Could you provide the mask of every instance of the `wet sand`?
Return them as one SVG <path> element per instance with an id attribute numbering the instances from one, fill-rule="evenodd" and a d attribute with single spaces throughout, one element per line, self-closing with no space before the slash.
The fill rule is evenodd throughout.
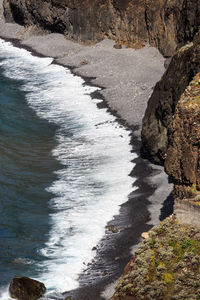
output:
<path id="1" fill-rule="evenodd" d="M 142 120 L 148 100 L 156 83 L 164 73 L 164 60 L 157 49 L 147 46 L 140 50 L 128 49 L 124 47 L 120 49 L 113 48 L 114 42 L 110 40 L 105 40 L 93 46 L 86 46 L 66 40 L 64 35 L 44 32 L 34 26 L 28 28 L 15 24 L 6 24 L 2 15 L 2 0 L 0 0 L 0 37 L 10 40 L 19 47 L 25 47 L 37 55 L 49 56 L 54 57 L 54 62 L 70 68 L 73 73 L 84 78 L 86 83 L 101 87 L 100 91 L 91 96 L 102 99 L 101 106 L 108 107 L 108 111 L 112 113 L 126 126 L 132 129 L 132 143 L 133 151 L 139 155 L 135 160 L 136 165 L 131 175 L 137 179 L 134 185 L 139 188 L 128 196 L 128 201 L 121 206 L 120 214 L 110 221 L 117 229 L 124 229 L 115 234 L 105 229 L 105 235 L 97 246 L 97 255 L 95 261 L 90 265 L 86 267 L 86 271 L 79 275 L 80 287 L 77 291 L 71 291 L 65 295 L 75 297 L 81 300 L 85 299 L 89 300 L 108 299 L 112 293 L 113 283 L 122 273 L 124 267 L 131 257 L 143 231 L 147 230 L 171 213 L 172 207 L 171 191 L 173 186 L 168 181 L 168 177 L 164 172 L 162 167 L 153 165 L 146 159 L 141 158 L 140 153 L 141 144 L 140 135 Z"/>

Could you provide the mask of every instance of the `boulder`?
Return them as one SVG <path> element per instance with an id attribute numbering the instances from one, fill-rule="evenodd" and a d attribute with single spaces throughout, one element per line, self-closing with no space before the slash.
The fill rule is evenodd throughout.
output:
<path id="1" fill-rule="evenodd" d="M 15 299 L 22 300 L 35 300 L 39 298 L 45 293 L 46 289 L 44 284 L 38 281 L 31 279 L 27 277 L 14 277 L 11 282 L 9 288 L 9 292 L 11 297 Z"/>

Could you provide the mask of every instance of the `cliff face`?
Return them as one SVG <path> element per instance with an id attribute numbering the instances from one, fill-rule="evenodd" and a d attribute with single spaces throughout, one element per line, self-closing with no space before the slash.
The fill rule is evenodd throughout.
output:
<path id="1" fill-rule="evenodd" d="M 36 24 L 51 31 L 64 33 L 68 39 L 72 39 L 85 43 L 93 43 L 106 38 L 114 39 L 118 43 L 124 44 L 133 47 L 140 47 L 144 44 L 149 43 L 157 48 L 166 56 L 171 56 L 177 48 L 192 40 L 200 24 L 200 0 L 161 0 L 157 1 L 149 0 L 84 0 L 46 0 L 45 2 L 42 0 L 4 0 L 5 18 L 10 22 L 15 21 L 21 24 L 26 25 Z"/>
<path id="2" fill-rule="evenodd" d="M 142 135 L 143 147 L 145 151 L 151 155 L 155 162 L 163 164 L 167 154 L 168 142 L 168 128 L 173 118 L 178 100 L 196 73 L 200 72 L 200 36 L 198 33 L 192 42 L 182 47 L 174 56 L 167 70 L 160 81 L 156 85 L 147 107 L 143 121 Z"/>
<path id="3" fill-rule="evenodd" d="M 174 183 L 174 191 L 177 198 L 190 197 L 195 194 L 196 190 L 200 190 L 200 73 L 198 73 L 191 82 L 181 97 L 176 108 L 174 117 L 168 128 L 169 142 L 165 163 L 166 172 L 173 177 Z"/>

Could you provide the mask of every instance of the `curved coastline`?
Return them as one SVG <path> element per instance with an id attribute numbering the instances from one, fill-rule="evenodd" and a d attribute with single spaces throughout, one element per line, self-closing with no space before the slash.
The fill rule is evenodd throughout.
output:
<path id="1" fill-rule="evenodd" d="M 141 144 L 139 136 L 140 130 L 139 120 L 143 119 L 141 114 L 145 107 L 145 103 L 148 99 L 145 93 L 143 103 L 135 120 L 131 121 L 130 111 L 124 111 L 124 104 L 121 98 L 122 108 L 120 111 L 120 105 L 113 102 L 109 97 L 109 89 L 104 85 L 99 84 L 94 73 L 99 71 L 97 67 L 95 70 L 80 70 L 81 67 L 77 68 L 76 63 L 68 60 L 66 61 L 60 53 L 58 58 L 55 57 L 55 62 L 70 68 L 74 74 L 82 77 L 87 84 L 103 87 L 102 91 L 90 96 L 97 98 L 97 96 L 102 99 L 102 105 L 106 106 L 112 114 L 116 116 L 118 120 L 132 130 L 132 143 L 133 151 L 139 155 L 135 160 L 136 166 L 133 170 L 131 176 L 138 178 L 134 184 L 138 187 L 137 191 L 130 194 L 128 201 L 121 206 L 120 215 L 115 217 L 110 223 L 125 229 L 117 235 L 107 232 L 100 243 L 97 252 L 97 256 L 95 260 L 95 264 L 89 266 L 90 270 L 90 276 L 83 274 L 80 275 L 80 289 L 66 294 L 66 296 L 71 295 L 78 298 L 79 300 L 84 299 L 90 300 L 101 299 L 100 294 L 107 284 L 111 283 L 119 277 L 125 264 L 130 260 L 131 256 L 130 248 L 139 242 L 141 233 L 150 229 L 153 225 L 158 224 L 160 215 L 160 210 L 171 191 L 171 185 L 168 185 L 168 179 L 162 168 L 152 165 L 146 160 L 142 159 L 140 155 L 140 148 Z M 21 43 L 19 39 L 12 39 L 7 33 L 7 37 L 1 33 L 2 38 L 9 40 L 18 47 L 22 47 L 27 49 L 37 56 L 49 56 L 48 52 L 40 51 L 37 48 L 37 41 L 41 41 L 41 37 L 35 37 L 32 41 L 30 40 Z M 118 50 L 113 49 L 113 41 L 105 41 L 99 44 L 99 48 L 103 46 L 103 50 L 107 49 L 108 52 L 115 51 L 126 51 L 126 49 Z M 97 270 L 109 268 L 109 272 L 105 273 L 104 277 L 99 278 Z M 72 46 L 76 48 L 75 52 L 82 51 L 80 47 L 85 47 L 71 42 L 66 47 Z M 84 54 L 77 62 L 84 61 Z M 160 73 L 158 77 L 162 75 L 164 68 L 161 68 Z M 90 46 L 91 49 L 95 50 L 95 46 Z M 128 49 L 129 53 L 135 50 Z M 163 209 L 167 216 L 167 210 Z M 93 282 L 91 278 L 97 278 Z M 45 45 L 45 36 L 43 36 L 44 42 Z M 85 67 L 90 64 L 88 61 Z M 155 78 L 154 83 L 159 79 Z M 46 43 L 48 51 L 48 41 Z M 120 65 L 118 69 L 120 74 Z M 111 86 L 112 82 L 108 80 Z M 63 42 L 61 37 L 58 38 Z M 136 103 L 139 98 L 134 102 Z M 141 51 L 147 51 L 142 49 Z"/>

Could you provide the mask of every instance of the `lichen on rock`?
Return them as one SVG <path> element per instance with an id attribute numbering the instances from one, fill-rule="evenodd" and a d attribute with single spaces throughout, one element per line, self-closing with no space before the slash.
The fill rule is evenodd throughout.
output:
<path id="1" fill-rule="evenodd" d="M 161 223 L 159 227 L 154 227 L 149 233 L 150 237 L 142 242 L 135 254 L 134 258 L 125 269 L 124 275 L 120 279 L 116 287 L 115 292 L 111 300 L 157 300 L 166 299 L 177 300 L 200 299 L 200 242 L 199 229 L 189 226 L 184 226 L 178 223 L 174 216 L 172 215 Z"/>

